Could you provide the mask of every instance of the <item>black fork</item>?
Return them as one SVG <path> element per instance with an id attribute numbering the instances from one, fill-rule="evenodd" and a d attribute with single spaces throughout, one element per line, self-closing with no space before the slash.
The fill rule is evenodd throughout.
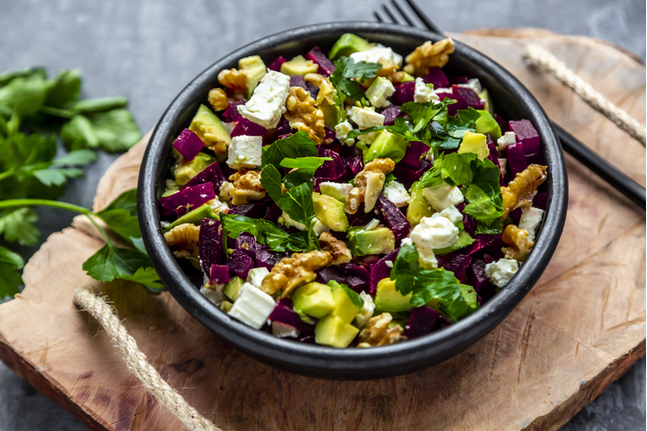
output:
<path id="1" fill-rule="evenodd" d="M 644 210 L 646 205 L 646 191 L 642 186 L 600 156 L 576 138 L 554 122 L 552 122 L 553 127 L 557 133 L 563 149 L 585 166 Z M 417 20 L 424 28 L 443 36 L 442 30 L 411 0 L 403 0 L 399 2 L 395 0 L 391 0 L 393 10 L 386 4 L 382 5 L 382 12 L 387 19 L 378 11 L 374 11 L 374 15 L 377 21 L 415 27 L 419 27 Z"/>

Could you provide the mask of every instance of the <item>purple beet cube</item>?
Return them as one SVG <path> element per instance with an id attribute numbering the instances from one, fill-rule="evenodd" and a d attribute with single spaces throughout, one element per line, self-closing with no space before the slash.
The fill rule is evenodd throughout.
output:
<path id="1" fill-rule="evenodd" d="M 540 138 L 536 130 L 530 121 L 525 119 L 518 121 L 510 121 L 509 124 L 510 131 L 513 131 L 516 135 L 517 141 L 522 143 L 526 155 L 537 154 L 539 153 L 541 143 Z"/>
<path id="2" fill-rule="evenodd" d="M 440 67 L 431 68 L 429 72 L 423 79 L 424 83 L 432 83 L 435 89 L 442 88 L 446 88 L 450 86 L 450 83 L 447 77 L 444 73 Z"/>
<path id="3" fill-rule="evenodd" d="M 411 313 L 409 320 L 404 331 L 404 335 L 409 339 L 414 339 L 426 335 L 430 333 L 439 316 L 437 311 L 423 305 L 422 307 L 414 308 Z"/>
<path id="4" fill-rule="evenodd" d="M 249 270 L 254 267 L 254 260 L 249 256 L 241 249 L 234 250 L 229 259 L 225 263 L 229 268 L 231 273 L 245 280 L 247 277 Z"/>
<path id="5" fill-rule="evenodd" d="M 281 65 L 287 61 L 283 56 L 279 56 L 278 58 L 271 63 L 268 67 L 268 69 L 269 69 L 276 72 L 280 72 L 281 66 Z"/>
<path id="6" fill-rule="evenodd" d="M 511 145 L 507 147 L 507 168 L 511 173 L 514 179 L 518 173 L 524 171 L 528 166 L 525 155 L 524 144 L 520 143 L 516 143 L 518 144 Z"/>
<path id="7" fill-rule="evenodd" d="M 211 266 L 209 277 L 209 282 L 212 284 L 221 284 L 228 283 L 230 280 L 229 267 L 226 265 L 215 265 L 215 264 Z"/>
<path id="8" fill-rule="evenodd" d="M 182 157 L 186 160 L 192 160 L 201 150 L 204 146 L 203 142 L 197 134 L 190 130 L 185 128 L 176 139 L 173 144 L 173 146 Z"/>
<path id="9" fill-rule="evenodd" d="M 319 66 L 318 73 L 325 77 L 332 75 L 336 68 L 332 61 L 327 58 L 321 51 L 319 47 L 315 47 L 306 54 L 306 59 L 310 60 Z"/>
<path id="10" fill-rule="evenodd" d="M 302 75 L 292 75 L 294 76 L 290 76 L 290 87 L 300 87 L 307 91 L 308 87 L 307 88 L 306 83 Z"/>
<path id="11" fill-rule="evenodd" d="M 484 109 L 484 104 L 478 96 L 472 89 L 464 87 L 460 87 L 456 85 L 452 85 L 452 90 L 454 95 L 458 95 L 462 97 L 468 107 L 471 107 L 475 109 Z"/>

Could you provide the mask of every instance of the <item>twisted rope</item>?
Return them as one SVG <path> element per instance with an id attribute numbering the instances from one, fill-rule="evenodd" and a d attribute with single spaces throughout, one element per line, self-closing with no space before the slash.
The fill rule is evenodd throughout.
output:
<path id="1" fill-rule="evenodd" d="M 528 45 L 525 50 L 524 57 L 529 63 L 551 73 L 564 84 L 570 88 L 594 109 L 607 117 L 619 127 L 645 146 L 646 142 L 646 129 L 635 119 L 626 112 L 613 104 L 597 91 L 588 83 L 579 77 L 562 62 L 549 52 L 540 46 L 536 45 Z"/>
<path id="2" fill-rule="evenodd" d="M 112 342 L 119 350 L 128 368 L 143 384 L 147 391 L 151 394 L 191 431 L 222 431 L 188 404 L 184 398 L 180 395 L 165 381 L 161 377 L 155 368 L 148 362 L 145 354 L 140 351 L 134 338 L 130 336 L 117 317 L 112 307 L 102 298 L 96 295 L 90 288 L 85 287 L 76 289 L 74 296 L 74 303 L 91 314 L 99 323 L 108 334 Z"/>

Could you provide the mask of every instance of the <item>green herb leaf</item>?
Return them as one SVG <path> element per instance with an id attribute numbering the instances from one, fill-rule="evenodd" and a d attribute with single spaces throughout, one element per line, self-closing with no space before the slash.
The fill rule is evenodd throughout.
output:
<path id="1" fill-rule="evenodd" d="M 23 283 L 21 276 L 17 271 L 24 267 L 24 261 L 21 256 L 1 246 L 0 247 L 0 300 L 5 297 L 12 296 L 19 292 L 19 288 Z"/>
<path id="2" fill-rule="evenodd" d="M 78 101 L 71 105 L 70 109 L 75 112 L 80 113 L 92 113 L 108 111 L 121 108 L 125 108 L 128 104 L 127 98 L 123 97 L 108 97 L 104 98 L 98 98 Z"/>
<path id="3" fill-rule="evenodd" d="M 71 121 L 65 124 L 60 132 L 66 146 L 71 149 L 96 148 L 100 147 L 108 152 L 126 151 L 141 139 L 141 135 L 129 111 L 125 109 L 116 109 L 108 111 L 74 116 Z"/>
<path id="4" fill-rule="evenodd" d="M 281 176 L 279 172 L 274 165 L 268 164 L 262 169 L 261 176 L 261 184 L 268 194 L 272 200 L 276 201 L 280 199 L 282 195 L 282 187 Z"/>
<path id="5" fill-rule="evenodd" d="M 160 279 L 154 280 L 152 276 L 152 265 L 148 256 L 140 251 L 132 249 L 119 248 L 111 244 L 106 244 L 87 260 L 83 264 L 83 268 L 89 276 L 99 281 L 108 282 L 118 279 L 125 279 L 145 285 L 152 288 L 160 288 L 163 287 L 155 282 Z"/>
<path id="6" fill-rule="evenodd" d="M 94 151 L 87 149 L 72 151 L 65 155 L 54 160 L 53 160 L 52 164 L 56 166 L 76 166 L 85 165 L 96 161 L 97 157 L 96 153 Z"/>
<path id="7" fill-rule="evenodd" d="M 364 304 L 364 300 L 360 297 L 358 293 L 351 289 L 349 287 L 347 284 L 341 284 L 341 286 L 344 290 L 348 296 L 355 307 L 359 310 L 361 310 Z"/>
<path id="8" fill-rule="evenodd" d="M 48 89 L 45 101 L 45 105 L 58 108 L 62 108 L 76 100 L 79 95 L 82 81 L 80 71 L 78 70 L 62 70 L 57 76 L 48 82 L 49 89 Z"/>
<path id="9" fill-rule="evenodd" d="M 351 57 L 342 57 L 335 62 L 336 69 L 330 77 L 330 81 L 338 91 L 355 100 L 361 100 L 364 96 L 364 92 L 357 81 L 351 78 L 357 78 L 360 82 L 372 78 L 376 76 L 376 72 L 382 68 L 381 64 L 364 62 L 365 61 L 355 62 Z"/>
<path id="10" fill-rule="evenodd" d="M 275 141 L 274 143 L 263 148 L 262 161 L 262 167 L 271 164 L 277 169 L 281 167 L 280 163 L 285 158 L 299 158 L 313 156 L 318 154 L 315 142 L 310 139 L 304 131 L 298 131 L 298 132 L 286 138 Z"/>
<path id="11" fill-rule="evenodd" d="M 28 76 L 16 78 L 12 80 L 5 86 L 0 88 L 0 114 L 11 116 L 13 111 L 20 117 L 29 116 L 35 114 L 41 107 L 45 100 L 48 88 L 47 82 L 41 73 L 36 73 Z"/>
<path id="12" fill-rule="evenodd" d="M 138 221 L 136 204 L 137 200 L 137 191 L 134 189 L 123 193 L 118 197 L 106 208 L 96 213 L 96 215 L 106 222 L 109 228 L 121 236 L 125 239 L 136 238 L 140 238 L 141 234 Z"/>
<path id="13" fill-rule="evenodd" d="M 37 214 L 32 210 L 28 208 L 21 208 L 14 210 L 8 210 L 1 213 L 0 220 L 0 234 L 4 235 L 5 240 L 11 243 L 16 242 L 24 246 L 34 246 L 38 241 L 40 232 L 34 225 L 38 220 Z"/>
<path id="14" fill-rule="evenodd" d="M 292 188 L 281 196 L 276 202 L 281 210 L 285 211 L 291 219 L 304 225 L 309 226 L 312 220 L 315 216 L 314 207 L 312 197 L 312 187 L 308 184 L 301 184 Z"/>
<path id="15" fill-rule="evenodd" d="M 284 231 L 271 222 L 263 219 L 254 219 L 246 216 L 226 214 L 221 213 L 221 222 L 224 235 L 233 238 L 237 238 L 241 233 L 246 232 L 255 236 L 260 244 L 267 244 L 272 251 L 283 252 L 290 250 L 293 251 L 308 251 L 308 240 L 306 232 L 300 232 L 293 234 Z"/>
<path id="16" fill-rule="evenodd" d="M 317 169 L 323 165 L 326 161 L 330 161 L 334 160 L 330 157 L 303 157 L 298 159 L 292 158 L 284 158 L 280 163 L 281 167 L 294 169 L 297 168 L 310 174 L 310 175 L 314 175 Z"/>
<path id="17" fill-rule="evenodd" d="M 51 169 L 46 169 L 34 171 L 33 174 L 38 180 L 46 186 L 50 186 L 54 185 L 59 186 L 66 184 L 68 178 L 80 178 L 84 173 L 83 169 L 69 168 L 53 168 Z"/>

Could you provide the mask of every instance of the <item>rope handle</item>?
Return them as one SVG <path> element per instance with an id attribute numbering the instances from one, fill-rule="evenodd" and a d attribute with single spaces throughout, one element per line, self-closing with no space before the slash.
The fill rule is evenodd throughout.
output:
<path id="1" fill-rule="evenodd" d="M 148 362 L 145 354 L 140 351 L 134 338 L 128 334 L 126 329 L 116 315 L 116 311 L 106 302 L 105 298 L 97 295 L 88 287 L 77 288 L 74 294 L 74 303 L 78 306 L 92 315 L 107 333 L 111 341 L 121 354 L 129 371 L 135 375 L 142 383 L 146 390 L 152 395 L 191 431 L 222 431 L 188 404 L 186 400 L 171 387 L 167 382 L 163 380 L 158 371 Z"/>
<path id="2" fill-rule="evenodd" d="M 563 63 L 552 54 L 542 47 L 537 45 L 527 45 L 524 54 L 524 58 L 531 64 L 552 74 L 565 85 L 570 88 L 581 98 L 594 109 L 604 115 L 644 146 L 646 145 L 646 129 L 635 119 L 625 111 L 619 108 L 597 91 L 587 82 L 578 76 Z"/>

